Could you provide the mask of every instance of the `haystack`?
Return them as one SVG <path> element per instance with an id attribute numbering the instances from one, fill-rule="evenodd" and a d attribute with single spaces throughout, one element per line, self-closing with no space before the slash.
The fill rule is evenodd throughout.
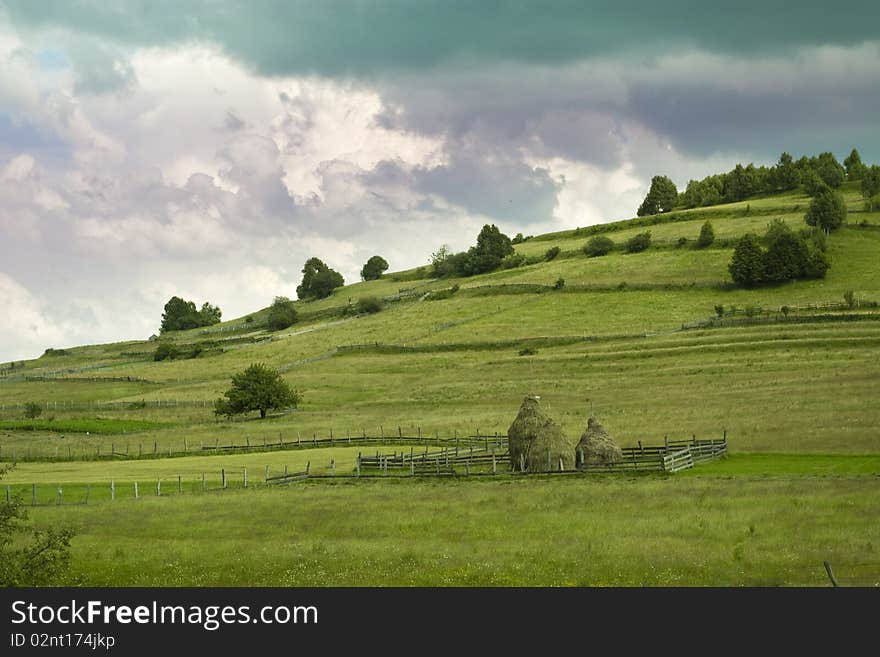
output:
<path id="1" fill-rule="evenodd" d="M 536 472 L 559 471 L 561 458 L 564 469 L 571 469 L 574 465 L 574 443 L 566 437 L 559 426 L 543 412 L 536 397 L 528 395 L 524 400 L 516 418 L 508 430 L 508 437 L 511 468 L 515 471 L 519 471 L 523 463 L 527 472 Z"/>
<path id="2" fill-rule="evenodd" d="M 583 452 L 583 460 L 586 465 L 603 465 L 622 461 L 622 453 L 620 448 L 600 423 L 593 416 L 588 419 L 587 427 L 580 439 L 577 446 L 577 453 Z"/>

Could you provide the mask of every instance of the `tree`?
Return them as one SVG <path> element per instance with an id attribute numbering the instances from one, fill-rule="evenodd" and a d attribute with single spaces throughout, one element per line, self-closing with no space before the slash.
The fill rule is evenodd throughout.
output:
<path id="1" fill-rule="evenodd" d="M 815 196 L 812 200 L 804 219 L 808 225 L 820 227 L 827 233 L 843 224 L 847 215 L 847 210 L 843 195 L 828 189 Z"/>
<path id="2" fill-rule="evenodd" d="M 160 332 L 179 330 L 186 330 L 203 326 L 208 326 L 219 322 L 222 314 L 221 309 L 206 302 L 202 305 L 201 310 L 197 310 L 194 302 L 185 300 L 174 295 L 165 305 L 160 328 Z"/>
<path id="3" fill-rule="evenodd" d="M 764 281 L 772 283 L 779 283 L 806 277 L 808 273 L 810 262 L 810 255 L 805 241 L 793 232 L 789 226 L 780 220 L 775 220 L 767 230 L 768 249 L 764 256 L 764 266 L 763 271 Z"/>
<path id="4" fill-rule="evenodd" d="M 268 410 L 296 407 L 301 400 L 301 395 L 284 380 L 279 372 L 261 363 L 250 365 L 247 369 L 232 376 L 232 386 L 219 398 L 215 402 L 215 414 L 229 416 L 260 410 L 260 418 L 265 418 Z"/>
<path id="5" fill-rule="evenodd" d="M 847 179 L 851 180 L 858 180 L 863 178 L 866 168 L 862 161 L 857 149 L 853 148 L 849 156 L 843 162 L 846 171 Z"/>
<path id="6" fill-rule="evenodd" d="M 816 172 L 828 186 L 834 188 L 838 187 L 844 182 L 846 175 L 846 170 L 837 160 L 835 156 L 830 152 L 824 152 L 819 154 L 815 161 L 814 168 Z"/>
<path id="7" fill-rule="evenodd" d="M 698 248 L 705 248 L 709 246 L 714 242 L 715 238 L 714 230 L 711 222 L 707 220 L 702 226 L 700 232 L 697 242 Z"/>
<path id="8" fill-rule="evenodd" d="M 287 297 L 281 296 L 276 296 L 269 310 L 267 321 L 267 326 L 270 331 L 275 331 L 284 329 L 295 323 L 297 319 L 297 312 L 293 301 Z"/>
<path id="9" fill-rule="evenodd" d="M 791 155 L 787 152 L 783 152 L 780 156 L 779 160 L 775 168 L 775 182 L 778 189 L 785 190 L 791 190 L 797 188 L 800 182 L 800 175 L 794 163 Z"/>
<path id="10" fill-rule="evenodd" d="M 642 216 L 656 214 L 662 212 L 667 212 L 674 207 L 678 199 L 678 192 L 676 187 L 672 180 L 665 176 L 654 176 L 651 182 L 651 186 L 648 193 L 637 211 L 637 216 Z"/>
<path id="11" fill-rule="evenodd" d="M 805 193 L 809 196 L 814 197 L 830 189 L 828 186 L 815 170 L 808 168 L 802 176 Z"/>
<path id="12" fill-rule="evenodd" d="M 865 198 L 869 207 L 869 211 L 873 211 L 874 203 L 876 202 L 876 198 L 880 192 L 880 166 L 875 165 L 866 168 L 863 174 L 861 185 L 861 193 Z"/>
<path id="13" fill-rule="evenodd" d="M 749 287 L 757 285 L 763 281 L 764 267 L 764 251 L 757 236 L 752 233 L 747 233 L 737 241 L 729 267 L 729 271 L 734 282 L 739 285 Z"/>
<path id="14" fill-rule="evenodd" d="M 613 250 L 615 245 L 613 241 L 606 236 L 599 235 L 590 239 L 583 248 L 584 253 L 589 257 L 593 257 L 604 256 Z"/>
<path id="15" fill-rule="evenodd" d="M 39 403 L 35 402 L 27 402 L 25 405 L 25 417 L 29 419 L 34 419 L 41 415 L 42 411 L 42 407 Z"/>
<path id="16" fill-rule="evenodd" d="M 302 270 L 303 278 L 301 283 L 296 290 L 299 299 L 318 299 L 330 296 L 335 289 L 344 285 L 344 280 L 341 274 L 331 269 L 320 259 L 314 257 L 307 260 Z"/>
<path id="17" fill-rule="evenodd" d="M 385 259 L 378 255 L 374 255 L 366 262 L 361 271 L 361 277 L 364 281 L 380 279 L 383 272 L 389 268 L 389 265 Z"/>
<path id="18" fill-rule="evenodd" d="M 65 571 L 69 562 L 70 541 L 74 532 L 68 528 L 41 530 L 34 529 L 27 524 L 27 513 L 20 496 L 0 500 L 0 589 L 23 586 L 41 586 L 58 584 L 58 579 Z M 0 468 L 0 479 L 11 468 Z"/>

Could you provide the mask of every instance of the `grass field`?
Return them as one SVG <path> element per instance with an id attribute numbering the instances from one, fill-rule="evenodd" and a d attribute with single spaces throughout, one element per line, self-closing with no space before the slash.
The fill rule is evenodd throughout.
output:
<path id="1" fill-rule="evenodd" d="M 264 331 L 265 309 L 212 327 L 162 336 L 161 341 L 208 345 L 203 357 L 154 362 L 155 340 L 73 347 L 28 361 L 0 378 L 0 459 L 50 458 L 56 462 L 21 462 L 1 482 L 29 502 L 33 484 L 40 504 L 30 512 L 37 522 L 75 525 L 72 582 L 90 584 L 281 585 L 568 584 L 823 584 L 822 559 L 830 559 L 844 583 L 880 584 L 877 486 L 880 481 L 880 406 L 876 405 L 880 312 L 868 302 L 880 301 L 878 213 L 863 213 L 855 187 L 845 186 L 851 219 L 828 240 L 832 267 L 825 279 L 748 290 L 733 288 L 728 276 L 729 244 L 701 250 L 675 246 L 681 236 L 693 241 L 707 217 L 723 241 L 763 228 L 774 217 L 800 228 L 808 198 L 793 194 L 683 212 L 602 228 L 616 242 L 648 229 L 656 242 L 647 252 L 587 258 L 580 251 L 590 236 L 583 230 L 534 237 L 516 248 L 533 257 L 558 244 L 563 253 L 555 260 L 465 279 L 432 280 L 427 267 L 348 286 L 319 302 L 298 303 L 301 322 L 276 334 Z M 731 457 L 675 476 L 478 478 L 465 481 L 350 480 L 358 447 L 260 452 L 262 441 L 359 434 L 506 432 L 525 394 L 541 394 L 543 406 L 570 436 L 579 436 L 592 412 L 624 446 L 676 438 L 729 438 Z M 276 367 L 304 396 L 297 411 L 230 421 L 215 418 L 209 403 L 227 388 L 230 376 L 255 361 Z M 327 474 L 333 457 L 338 477 L 273 488 L 262 486 L 265 468 Z M 251 443 L 252 453 L 160 457 L 184 446 Z M 344 316 L 349 299 L 386 297 L 384 310 L 368 317 Z M 716 305 L 740 309 L 718 327 L 686 328 L 714 316 Z M 34 400 L 44 407 L 40 419 L 24 421 L 23 404 Z M 423 295 L 456 284 L 462 289 L 441 301 Z M 221 468 L 227 472 L 231 490 L 219 491 Z M 522 287 L 551 285 L 564 277 L 562 291 Z M 850 308 L 841 303 L 849 290 L 861 301 Z M 54 507 L 58 486 L 64 489 L 64 506 Z M 250 475 L 249 490 L 241 490 L 244 467 Z M 109 501 L 109 481 L 116 484 L 117 501 Z M 89 486 L 90 505 L 78 505 Z M 134 481 L 144 490 L 134 501 Z"/>

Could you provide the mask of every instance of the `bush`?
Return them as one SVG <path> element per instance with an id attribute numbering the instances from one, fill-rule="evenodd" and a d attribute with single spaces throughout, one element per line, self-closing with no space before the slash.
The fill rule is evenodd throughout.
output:
<path id="1" fill-rule="evenodd" d="M 44 352 L 43 356 L 65 356 L 70 355 L 70 352 L 64 349 L 47 348 Z"/>
<path id="2" fill-rule="evenodd" d="M 715 234 L 711 222 L 707 220 L 702 226 L 700 232 L 697 242 L 697 248 L 705 248 L 711 245 L 715 239 Z"/>
<path id="3" fill-rule="evenodd" d="M 565 285 L 565 279 L 560 277 L 554 284 L 553 287 L 554 290 L 559 290 L 563 289 Z"/>
<path id="4" fill-rule="evenodd" d="M 297 318 L 297 314 L 294 303 L 291 299 L 281 296 L 277 296 L 274 300 L 267 317 L 267 328 L 271 331 L 281 330 L 287 328 L 296 322 Z"/>
<path id="5" fill-rule="evenodd" d="M 525 256 L 515 253 L 505 257 L 501 262 L 501 269 L 509 269 L 516 268 L 525 264 L 526 260 Z"/>
<path id="6" fill-rule="evenodd" d="M 855 296 L 853 290 L 849 290 L 844 293 L 843 297 L 846 304 L 851 309 L 855 306 L 856 302 Z"/>
<path id="7" fill-rule="evenodd" d="M 29 419 L 34 419 L 41 415 L 42 411 L 42 407 L 39 403 L 35 402 L 26 402 L 24 409 L 25 417 Z"/>
<path id="8" fill-rule="evenodd" d="M 172 360 L 179 357 L 180 351 L 177 346 L 171 343 L 162 343 L 155 349 L 153 357 L 155 361 Z"/>
<path id="9" fill-rule="evenodd" d="M 524 356 L 535 355 L 539 352 L 537 350 L 531 347 L 525 347 L 518 352 L 518 356 Z"/>
<path id="10" fill-rule="evenodd" d="M 359 314 L 371 314 L 376 313 L 382 310 L 382 302 L 376 297 L 372 296 L 370 297 L 366 297 L 359 299 L 356 305 L 356 309 Z"/>
<path id="11" fill-rule="evenodd" d="M 560 254 L 561 250 L 559 246 L 554 246 L 547 250 L 545 254 L 545 261 L 551 261 L 557 257 Z"/>
<path id="12" fill-rule="evenodd" d="M 613 241 L 606 236 L 599 235 L 589 240 L 583 248 L 584 253 L 589 257 L 597 257 L 606 255 L 614 249 L 615 245 Z"/>
<path id="13" fill-rule="evenodd" d="M 717 304 L 714 306 L 714 310 L 716 314 L 716 316 L 720 318 L 723 317 L 725 309 L 723 304 Z"/>
<path id="14" fill-rule="evenodd" d="M 627 253 L 634 253 L 641 252 L 649 248 L 651 241 L 651 231 L 645 231 L 647 232 L 640 233 L 627 240 L 625 246 Z"/>
<path id="15" fill-rule="evenodd" d="M 683 248 L 687 246 L 688 242 L 689 241 L 687 237 L 681 236 L 683 237 L 679 237 L 676 243 L 676 247 L 679 248 Z"/>
<path id="16" fill-rule="evenodd" d="M 244 320 L 246 324 L 250 324 L 254 322 L 254 318 L 252 316 L 248 316 Z"/>

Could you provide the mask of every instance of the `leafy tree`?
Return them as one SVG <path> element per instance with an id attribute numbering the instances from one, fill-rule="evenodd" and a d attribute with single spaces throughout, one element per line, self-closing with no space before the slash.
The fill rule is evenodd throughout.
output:
<path id="1" fill-rule="evenodd" d="M 737 241 L 729 268 L 732 279 L 736 284 L 747 287 L 753 287 L 763 281 L 764 267 L 764 251 L 757 236 L 752 233 L 746 233 Z"/>
<path id="2" fill-rule="evenodd" d="M 813 198 L 804 219 L 808 225 L 820 227 L 827 233 L 843 224 L 847 215 L 847 210 L 843 195 L 828 189 Z"/>
<path id="3" fill-rule="evenodd" d="M 853 148 L 850 154 L 843 162 L 846 172 L 847 179 L 852 180 L 858 180 L 862 178 L 865 172 L 866 167 L 862 161 L 857 149 Z"/>
<path id="4" fill-rule="evenodd" d="M 776 220 L 767 231 L 768 248 L 764 258 L 764 282 L 777 283 L 807 277 L 810 266 L 808 249 L 804 240 L 793 232 L 789 226 L 782 221 Z"/>
<path id="5" fill-rule="evenodd" d="M 511 243 L 515 245 L 523 242 L 526 240 L 525 239 L 522 232 L 518 233 L 512 238 Z"/>
<path id="6" fill-rule="evenodd" d="M 202 306 L 201 310 L 197 310 L 194 302 L 185 300 L 174 295 L 165 305 L 160 328 L 160 332 L 190 329 L 215 324 L 219 322 L 222 314 L 220 308 L 205 302 Z"/>
<path id="7" fill-rule="evenodd" d="M 260 418 L 265 418 L 268 410 L 296 407 L 301 400 L 301 395 L 284 380 L 279 372 L 261 363 L 250 365 L 247 369 L 232 376 L 232 386 L 219 398 L 215 402 L 215 414 L 229 416 L 260 410 Z"/>
<path id="8" fill-rule="evenodd" d="M 875 165 L 866 168 L 862 177 L 861 188 L 861 192 L 867 201 L 869 211 L 873 211 L 874 204 L 877 202 L 876 196 L 880 195 L 880 166 Z"/>
<path id="9" fill-rule="evenodd" d="M 366 262 L 361 271 L 361 277 L 364 281 L 380 279 L 382 275 L 389 267 L 389 265 L 385 259 L 378 255 L 374 255 Z"/>
<path id="10" fill-rule="evenodd" d="M 557 257 L 561 251 L 560 246 L 554 246 L 547 250 L 545 254 L 545 261 L 551 261 Z"/>
<path id="11" fill-rule="evenodd" d="M 25 411 L 25 417 L 29 419 L 34 419 L 41 415 L 42 411 L 42 407 L 39 403 L 35 402 L 27 402 L 24 407 Z"/>
<path id="12" fill-rule="evenodd" d="M 301 283 L 296 289 L 299 299 L 318 299 L 325 298 L 331 295 L 333 290 L 344 285 L 344 280 L 341 274 L 330 268 L 320 259 L 314 257 L 307 260 L 302 270 L 303 278 Z"/>
<path id="13" fill-rule="evenodd" d="M 783 152 L 780 156 L 779 160 L 775 168 L 775 183 L 777 188 L 783 190 L 791 190 L 796 188 L 800 183 L 800 174 L 794 163 L 791 155 L 787 152 Z"/>
<path id="14" fill-rule="evenodd" d="M 616 244 L 609 238 L 607 236 L 599 235 L 590 239 L 583 248 L 584 253 L 589 257 L 593 257 L 604 256 L 613 250 Z"/>
<path id="15" fill-rule="evenodd" d="M 68 566 L 70 541 L 73 536 L 72 530 L 65 528 L 51 528 L 47 530 L 37 530 L 27 524 L 27 513 L 21 498 L 17 496 L 8 500 L 0 498 L 0 587 L 5 588 L 25 586 L 42 586 L 56 584 Z M 1 478 L 10 468 L 0 468 Z"/>
<path id="16" fill-rule="evenodd" d="M 674 207 L 678 199 L 678 191 L 673 181 L 665 176 L 654 176 L 648 193 L 637 211 L 637 216 L 642 216 L 656 214 L 662 212 L 667 212 Z"/>
<path id="17" fill-rule="evenodd" d="M 808 168 L 802 176 L 805 193 L 809 196 L 814 197 L 830 189 L 828 186 L 815 170 Z"/>
<path id="18" fill-rule="evenodd" d="M 560 290 L 564 288 L 565 286 L 565 279 L 561 277 L 556 280 L 556 281 L 553 286 L 554 291 L 555 290 Z"/>
<path id="19" fill-rule="evenodd" d="M 651 231 L 647 231 L 638 234 L 629 239 L 625 244 L 625 248 L 628 253 L 637 253 L 646 250 L 651 244 Z"/>
<path id="20" fill-rule="evenodd" d="M 153 357 L 155 361 L 171 360 L 176 359 L 179 355 L 179 349 L 172 343 L 160 343 L 154 352 Z"/>
<path id="21" fill-rule="evenodd" d="M 814 167 L 816 172 L 829 187 L 836 188 L 840 186 L 844 181 L 846 176 L 846 169 L 841 165 L 833 154 L 829 152 L 822 152 L 816 159 Z"/>
<path id="22" fill-rule="evenodd" d="M 713 227 L 710 221 L 707 220 L 702 226 L 700 232 L 697 242 L 697 246 L 700 248 L 705 248 L 711 245 L 715 239 L 715 235 Z"/>
<path id="23" fill-rule="evenodd" d="M 287 328 L 296 322 L 297 318 L 297 312 L 293 301 L 287 297 L 281 296 L 274 297 L 273 305 L 270 307 L 267 319 L 267 326 L 270 331 L 277 331 Z"/>
<path id="24" fill-rule="evenodd" d="M 758 192 L 759 190 L 758 177 L 754 165 L 750 164 L 745 167 L 738 163 L 734 170 L 728 174 L 725 187 L 725 195 L 729 200 L 736 201 L 742 200 Z"/>

